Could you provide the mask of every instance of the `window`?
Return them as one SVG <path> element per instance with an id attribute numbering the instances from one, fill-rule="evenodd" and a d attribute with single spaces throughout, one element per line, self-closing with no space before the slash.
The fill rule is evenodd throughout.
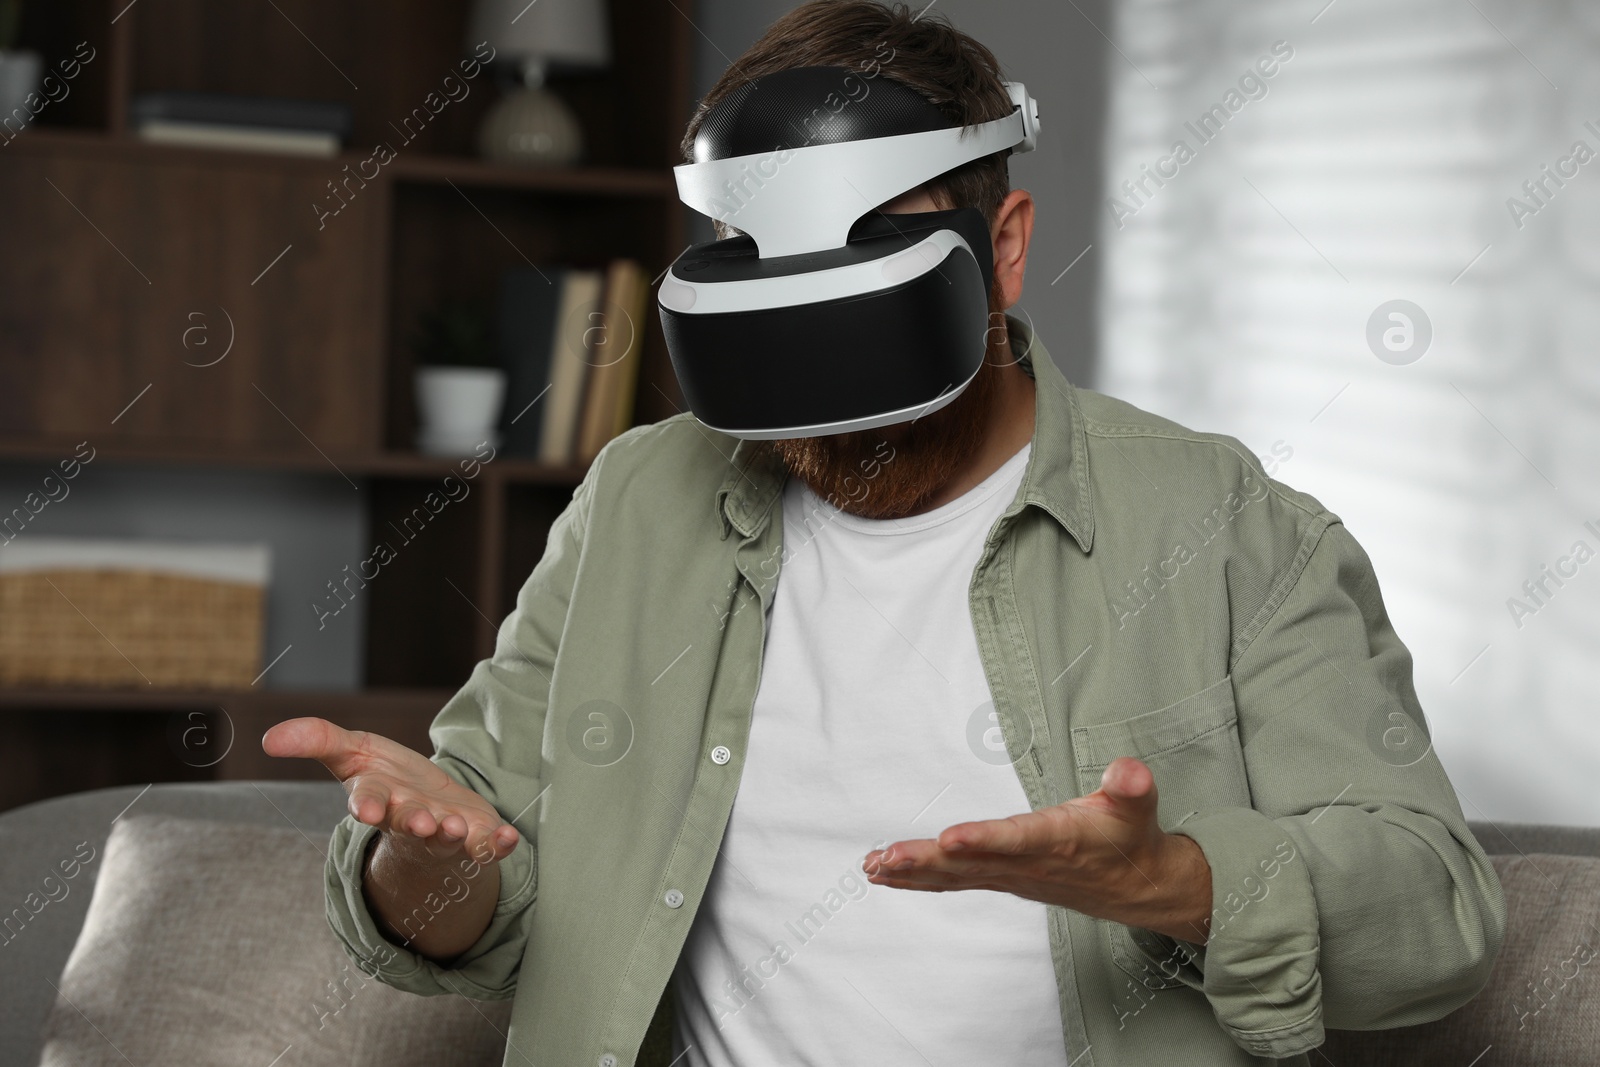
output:
<path id="1" fill-rule="evenodd" d="M 1231 0 L 1125 0 L 1115 8 L 1102 247 L 1106 252 L 1100 389 L 1195 428 L 1230 433 L 1273 461 L 1276 477 L 1315 496 L 1341 517 L 1373 558 L 1394 625 L 1415 656 L 1415 686 L 1468 817 L 1600 824 L 1600 797 L 1589 784 L 1600 741 L 1600 5 L 1576 0 L 1301 0 L 1277 4 Z"/>

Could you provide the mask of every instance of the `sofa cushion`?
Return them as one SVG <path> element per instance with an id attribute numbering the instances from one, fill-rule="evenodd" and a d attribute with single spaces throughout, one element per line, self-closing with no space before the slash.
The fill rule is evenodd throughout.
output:
<path id="1" fill-rule="evenodd" d="M 480 1002 L 453 996 L 426 998 L 394 990 L 369 977 L 346 954 L 327 924 L 323 891 L 324 841 L 290 829 L 162 816 L 129 816 L 113 826 L 81 934 L 56 985 L 59 991 L 45 1026 L 43 1067 L 91 1067 L 134 1064 L 228 1065 L 342 1065 L 499 1065 L 503 1060 L 510 1001 Z"/>
<path id="2" fill-rule="evenodd" d="M 1487 987 L 1466 1005 L 1442 1019 L 1418 1026 L 1375 1032 L 1330 1031 L 1322 1053 L 1341 1067 L 1465 1067 L 1469 1064 L 1537 1064 L 1541 1067 L 1591 1067 L 1600 1061 L 1600 859 L 1549 854 L 1490 856 L 1506 894 L 1508 918 L 1504 942 Z"/>

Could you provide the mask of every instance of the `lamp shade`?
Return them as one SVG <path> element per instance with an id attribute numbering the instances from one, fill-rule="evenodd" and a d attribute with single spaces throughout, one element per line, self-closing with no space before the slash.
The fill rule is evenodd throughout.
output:
<path id="1" fill-rule="evenodd" d="M 498 56 L 513 60 L 539 60 L 553 68 L 575 69 L 603 67 L 611 62 L 611 47 L 607 0 L 475 0 L 466 43 L 469 49 L 487 40 Z"/>

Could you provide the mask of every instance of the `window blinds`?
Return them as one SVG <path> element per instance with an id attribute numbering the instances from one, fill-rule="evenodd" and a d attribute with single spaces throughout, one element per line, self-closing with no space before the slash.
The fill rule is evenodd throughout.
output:
<path id="1" fill-rule="evenodd" d="M 1195 428 L 1232 434 L 1267 459 L 1269 473 L 1315 496 L 1341 517 L 1372 556 L 1394 626 L 1415 655 L 1415 683 L 1437 747 L 1471 817 L 1600 824 L 1600 796 L 1590 783 L 1600 735 L 1600 8 L 1585 0 L 1327 0 L 1267 4 L 1237 0 L 1122 0 L 1105 30 L 1114 47 L 1100 247 L 1105 251 L 1100 389 Z"/>

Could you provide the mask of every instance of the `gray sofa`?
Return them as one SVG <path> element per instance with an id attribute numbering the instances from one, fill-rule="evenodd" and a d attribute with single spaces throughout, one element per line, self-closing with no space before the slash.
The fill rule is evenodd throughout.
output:
<path id="1" fill-rule="evenodd" d="M 1600 857 L 1600 830 L 1520 825 L 1472 825 L 1488 853 L 1504 858 L 1511 926 L 1492 986 L 1473 1002 L 1440 1022 L 1402 1030 L 1367 1033 L 1334 1032 L 1312 1062 L 1354 1067 L 1440 1063 L 1466 1067 L 1477 1050 L 1461 1058 L 1458 1049 L 1483 1049 L 1478 1067 L 1516 1063 L 1600 1063 L 1600 978 L 1582 969 L 1562 942 L 1548 943 L 1545 935 L 1565 924 L 1600 944 L 1590 913 L 1600 899 L 1593 890 L 1600 862 L 1541 857 Z M 292 828 L 321 843 L 344 812 L 344 794 L 336 783 L 229 782 L 107 789 L 59 798 L 0 814 L 0 919 L 38 888 L 40 876 L 58 862 L 64 841 L 87 841 L 103 852 L 114 819 L 124 811 Z M 55 997 L 54 987 L 82 926 L 100 864 L 84 865 L 84 882 L 28 919 L 24 936 L 11 936 L 0 948 L 0 1067 L 36 1067 L 42 1027 Z"/>

